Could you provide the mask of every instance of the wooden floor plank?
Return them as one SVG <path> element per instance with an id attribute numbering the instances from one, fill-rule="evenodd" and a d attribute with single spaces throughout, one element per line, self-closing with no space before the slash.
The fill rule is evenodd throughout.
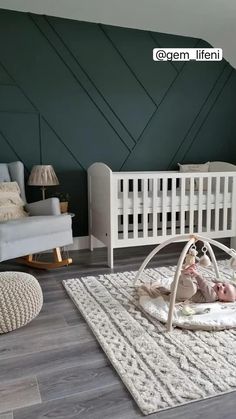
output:
<path id="1" fill-rule="evenodd" d="M 86 323 L 84 323 L 79 326 L 68 326 L 48 332 L 41 333 L 35 334 L 30 337 L 30 341 L 23 336 L 16 335 L 14 339 L 9 334 L 4 336 L 0 339 L 0 360 L 7 358 L 15 357 L 24 355 L 29 354 L 37 353 L 43 351 L 48 351 L 54 349 L 61 348 L 65 348 L 69 346 L 83 342 L 88 342 L 92 340 L 92 333 Z"/>
<path id="2" fill-rule="evenodd" d="M 41 372 L 48 372 L 62 369 L 76 366 L 96 361 L 100 359 L 106 359 L 106 357 L 96 341 L 92 337 L 91 341 L 77 343 L 67 347 L 58 348 L 51 350 L 38 352 L 33 354 L 16 357 L 1 359 L 0 360 L 1 381 L 5 381 L 13 379 L 35 375 Z"/>
<path id="3" fill-rule="evenodd" d="M 14 409 L 41 403 L 41 399 L 36 378 L 37 377 L 27 377 L 25 378 L 16 380 L 12 380 L 8 382 L 0 383 L 0 413 L 5 412 L 11 409 Z"/>
<path id="4" fill-rule="evenodd" d="M 64 317 L 66 322 L 69 326 L 77 325 L 77 324 L 82 322 L 83 324 L 84 320 L 83 317 L 78 310 L 77 308 L 75 311 L 69 311 L 64 313 Z"/>
<path id="5" fill-rule="evenodd" d="M 44 303 L 56 302 L 60 302 L 68 298 L 69 297 L 65 294 L 65 290 L 57 285 L 57 287 L 58 289 L 48 291 L 44 293 Z"/>
<path id="6" fill-rule="evenodd" d="M 41 333 L 46 333 L 50 334 L 54 330 L 64 328 L 67 324 L 63 315 L 64 314 L 55 314 L 51 315 L 43 316 L 39 314 L 39 316 L 23 327 L 1 336 L 1 340 L 8 339 L 8 338 L 13 339 L 24 336 L 27 340 L 27 336 L 31 337 L 36 334 Z"/>
<path id="7" fill-rule="evenodd" d="M 73 396 L 47 402 L 27 408 L 21 409 L 14 411 L 14 419 L 49 419 L 53 418 L 58 419 L 129 419 L 133 419 L 134 409 L 137 413 L 137 418 L 142 416 L 137 410 L 137 409 L 126 390 L 121 389 L 115 385 L 114 386 L 110 385 L 111 386 L 95 389 L 97 390 L 83 392 Z"/>
<path id="8" fill-rule="evenodd" d="M 120 388 L 125 388 L 114 369 L 104 360 L 99 360 L 101 361 L 91 363 L 86 365 L 82 365 L 72 368 L 65 369 L 50 373 L 46 373 L 37 375 L 38 382 L 42 401 L 47 401 L 61 398 L 83 392 L 94 390 L 98 388 L 107 387 L 120 383 Z"/>
<path id="9" fill-rule="evenodd" d="M 48 316 L 53 315 L 58 315 L 58 313 L 62 313 L 60 314 L 64 316 L 64 314 L 69 312 L 71 312 L 69 313 L 78 311 L 74 304 L 73 303 L 69 298 L 66 298 L 62 301 L 58 301 L 44 302 L 42 309 L 40 313 L 40 317 L 44 315 Z"/>
<path id="10" fill-rule="evenodd" d="M 13 419 L 13 412 L 8 412 L 6 413 L 0 414 L 0 419 Z"/>

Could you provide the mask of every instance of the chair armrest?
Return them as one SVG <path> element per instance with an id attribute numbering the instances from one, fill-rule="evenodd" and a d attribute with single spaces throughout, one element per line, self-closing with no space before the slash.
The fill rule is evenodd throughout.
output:
<path id="1" fill-rule="evenodd" d="M 50 215 L 59 215 L 61 214 L 60 207 L 59 199 L 55 197 L 43 200 L 28 204 L 26 204 L 26 209 L 29 213 L 31 216 Z"/>

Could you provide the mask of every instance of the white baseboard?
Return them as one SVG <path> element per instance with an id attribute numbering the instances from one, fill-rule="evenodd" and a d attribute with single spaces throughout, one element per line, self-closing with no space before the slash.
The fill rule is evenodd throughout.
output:
<path id="1" fill-rule="evenodd" d="M 89 249 L 89 236 L 84 236 L 80 237 L 73 237 L 73 244 L 66 246 L 68 250 L 76 250 Z M 93 238 L 93 242 L 94 248 L 96 248 L 105 247 L 105 246 L 102 242 L 95 238 Z"/>

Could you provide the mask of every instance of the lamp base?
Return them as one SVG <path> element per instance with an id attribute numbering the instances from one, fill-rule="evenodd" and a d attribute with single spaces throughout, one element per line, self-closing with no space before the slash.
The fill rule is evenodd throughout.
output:
<path id="1" fill-rule="evenodd" d="M 45 200 L 45 193 L 46 189 L 45 186 L 43 186 L 41 187 L 42 195 L 42 199 Z"/>

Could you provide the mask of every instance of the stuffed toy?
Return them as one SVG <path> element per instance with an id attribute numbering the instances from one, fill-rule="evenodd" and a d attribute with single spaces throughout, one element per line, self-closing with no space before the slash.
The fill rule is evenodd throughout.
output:
<path id="1" fill-rule="evenodd" d="M 191 266 L 196 264 L 196 261 L 199 261 L 199 258 L 197 256 L 198 253 L 195 247 L 191 247 L 188 252 L 185 258 L 184 264 L 183 265 L 183 269 L 186 269 L 190 267 Z"/>

